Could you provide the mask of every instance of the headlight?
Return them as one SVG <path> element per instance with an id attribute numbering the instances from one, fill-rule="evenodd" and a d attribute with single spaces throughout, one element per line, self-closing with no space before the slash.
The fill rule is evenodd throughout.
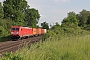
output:
<path id="1" fill-rule="evenodd" d="M 16 34 L 19 34 L 19 32 L 16 32 Z"/>
<path id="2" fill-rule="evenodd" d="M 14 32 L 11 32 L 12 35 Z"/>
<path id="3" fill-rule="evenodd" d="M 11 34 L 19 34 L 19 32 L 11 32 Z"/>

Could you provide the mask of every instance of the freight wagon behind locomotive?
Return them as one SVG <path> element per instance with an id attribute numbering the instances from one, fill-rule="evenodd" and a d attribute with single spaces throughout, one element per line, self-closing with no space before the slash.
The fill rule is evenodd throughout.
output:
<path id="1" fill-rule="evenodd" d="M 10 31 L 11 39 L 18 39 L 24 37 L 25 37 L 38 36 L 43 34 L 48 32 L 47 31 L 46 29 L 38 28 L 32 28 L 19 26 L 12 26 L 11 30 Z"/>

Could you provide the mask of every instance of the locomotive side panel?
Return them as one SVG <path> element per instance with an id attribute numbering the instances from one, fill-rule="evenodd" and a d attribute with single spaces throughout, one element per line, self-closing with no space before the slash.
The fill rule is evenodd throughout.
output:
<path id="1" fill-rule="evenodd" d="M 27 36 L 32 36 L 33 34 L 32 28 L 22 27 L 20 33 L 21 31 L 21 35 L 22 37 Z"/>

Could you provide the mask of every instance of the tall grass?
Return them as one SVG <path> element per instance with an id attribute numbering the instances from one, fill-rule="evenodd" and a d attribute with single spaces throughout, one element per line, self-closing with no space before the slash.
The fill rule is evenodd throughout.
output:
<path id="1" fill-rule="evenodd" d="M 2 58 L 0 59 L 3 60 L 90 60 L 90 35 L 85 35 L 87 36 L 79 36 L 73 37 L 75 36 L 69 37 L 64 37 L 59 39 L 57 38 L 52 37 L 47 39 L 47 41 L 42 43 L 42 42 L 37 43 L 30 45 L 32 46 L 25 47 L 19 50 L 15 53 L 13 54 L 14 53 L 8 54 L 7 54 Z"/>

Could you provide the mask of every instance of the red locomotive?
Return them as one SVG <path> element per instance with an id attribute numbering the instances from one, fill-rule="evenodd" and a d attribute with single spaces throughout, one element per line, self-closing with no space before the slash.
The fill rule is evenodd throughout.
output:
<path id="1" fill-rule="evenodd" d="M 12 26 L 11 30 L 10 31 L 11 38 L 13 39 L 25 37 L 36 36 L 41 35 L 48 32 L 47 31 L 46 29 L 38 28 L 32 28 L 19 26 Z"/>

